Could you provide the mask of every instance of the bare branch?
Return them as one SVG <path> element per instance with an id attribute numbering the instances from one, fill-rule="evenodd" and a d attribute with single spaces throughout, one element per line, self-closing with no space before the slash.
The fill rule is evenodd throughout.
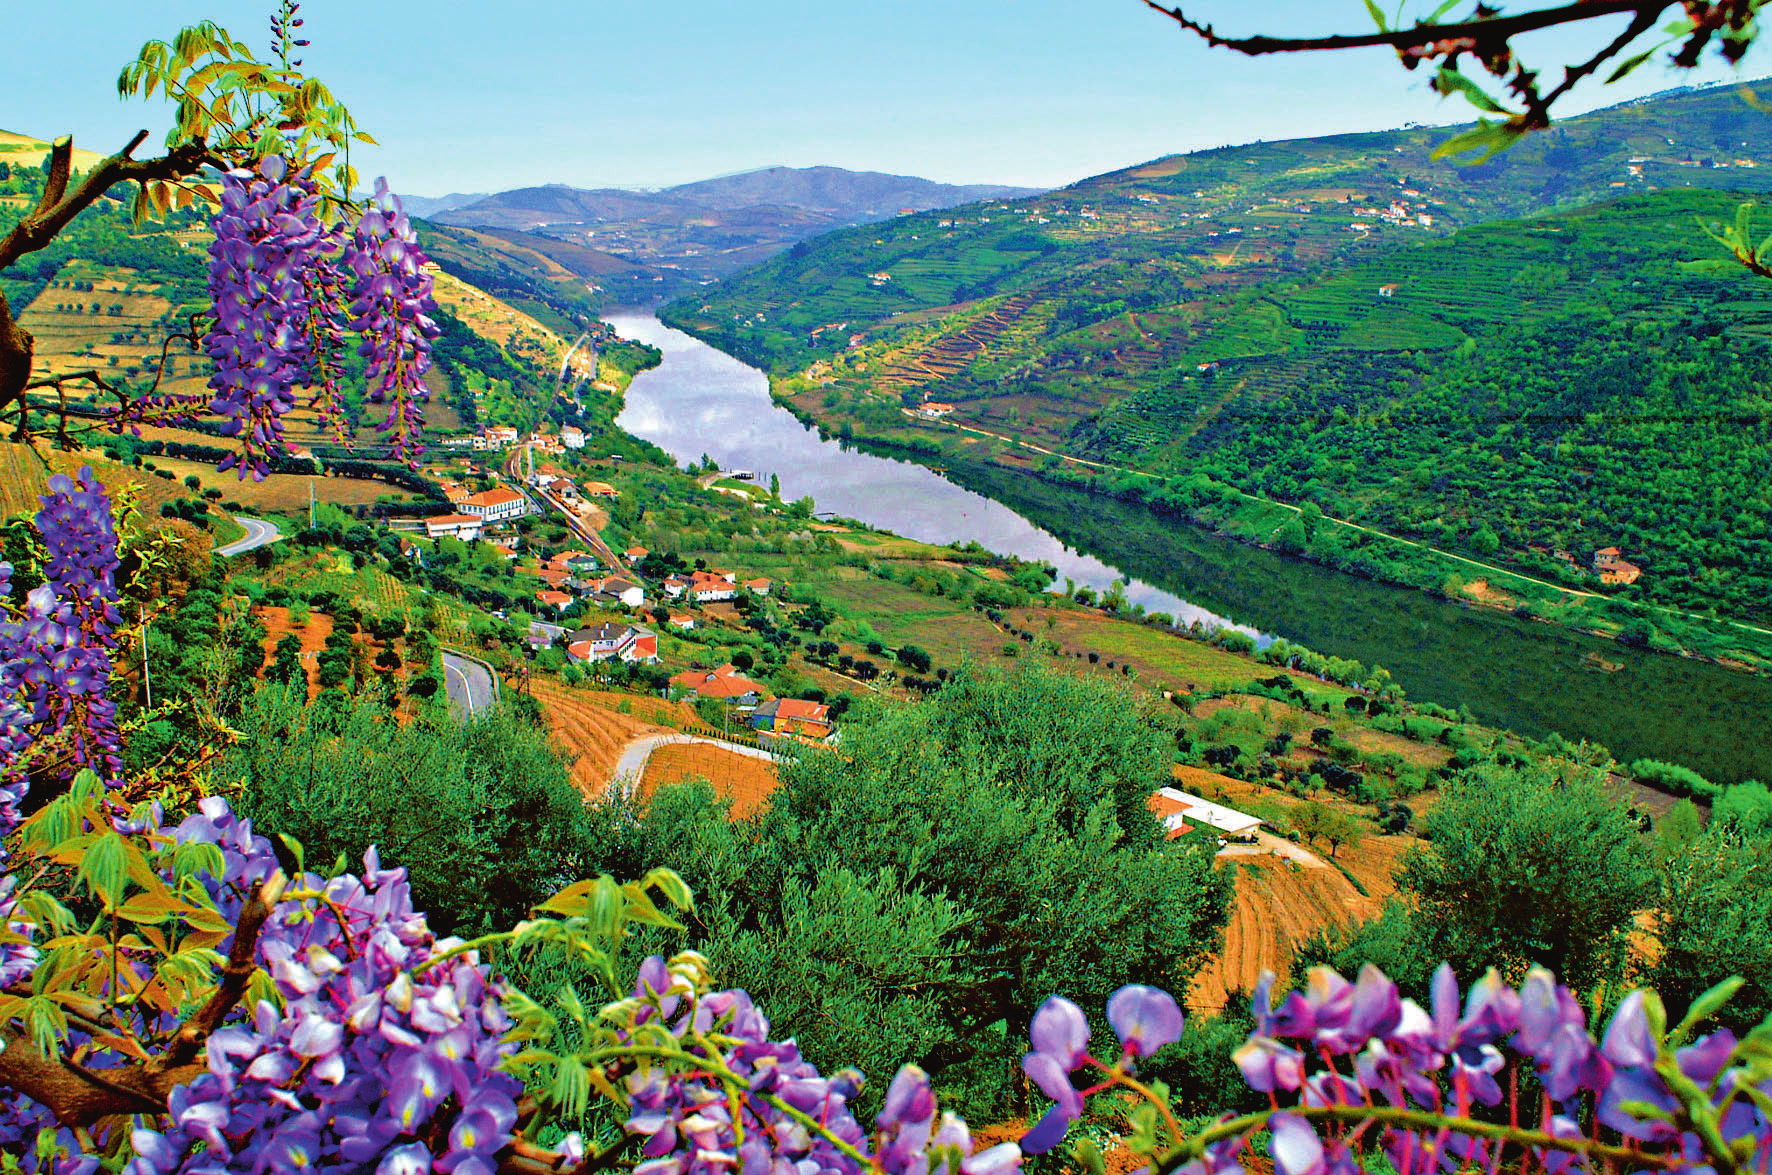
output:
<path id="1" fill-rule="evenodd" d="M 1299 38 L 1256 36 L 1236 38 L 1222 36 L 1209 24 L 1193 20 L 1180 9 L 1167 7 L 1155 0 L 1144 0 L 1148 7 L 1167 16 L 1214 47 L 1221 47 L 1253 56 L 1281 53 L 1386 46 L 1402 51 L 1423 48 L 1445 42 L 1467 41 L 1476 44 L 1493 44 L 1527 32 L 1628 12 L 1640 18 L 1647 13 L 1651 22 L 1662 12 L 1676 5 L 1666 0 L 1581 0 L 1555 8 L 1506 16 L 1483 17 L 1453 24 L 1420 24 L 1408 29 L 1376 30 L 1372 33 Z"/>

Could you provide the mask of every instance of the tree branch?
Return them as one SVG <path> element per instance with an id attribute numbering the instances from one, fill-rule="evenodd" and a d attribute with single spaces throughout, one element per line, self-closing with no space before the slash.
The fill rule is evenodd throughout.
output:
<path id="1" fill-rule="evenodd" d="M 1179 8 L 1169 8 L 1155 0 L 1143 0 L 1148 7 L 1167 16 L 1214 47 L 1223 47 L 1252 56 L 1292 52 L 1386 46 L 1402 51 L 1453 41 L 1496 43 L 1523 33 L 1629 12 L 1641 19 L 1646 12 L 1651 23 L 1662 12 L 1675 5 L 1669 0 L 1578 0 L 1560 7 L 1506 16 L 1484 17 L 1452 24 L 1419 24 L 1409 29 L 1377 30 L 1371 33 L 1300 38 L 1257 36 L 1234 38 L 1220 36 L 1210 24 L 1192 20 Z"/>
<path id="2" fill-rule="evenodd" d="M 166 1049 L 147 1063 L 102 1070 L 88 1069 L 61 1055 L 45 1056 L 30 1037 L 7 1025 L 0 1025 L 0 1085 L 21 1093 L 44 1105 L 64 1127 L 86 1126 L 116 1114 L 164 1114 L 171 1092 L 207 1070 L 198 1058 L 204 1043 L 239 1002 L 255 968 L 258 936 L 284 890 L 281 877 L 254 885 L 236 921 L 234 941 L 217 990 L 200 1010 L 181 1026 Z"/>
<path id="3" fill-rule="evenodd" d="M 72 139 L 64 136 L 51 145 L 44 190 L 35 208 L 0 239 L 0 271 L 9 267 L 21 257 L 46 247 L 79 213 L 98 201 L 113 185 L 123 182 L 147 183 L 190 176 L 207 164 L 221 162 L 201 141 L 184 142 L 159 158 L 137 161 L 130 157 L 148 135 L 142 130 L 118 153 L 101 160 L 71 191 Z M 0 410 L 22 397 L 34 360 L 34 337 L 16 323 L 4 295 L 0 295 Z"/>
<path id="4" fill-rule="evenodd" d="M 43 248 L 77 215 L 102 197 L 110 188 L 121 182 L 148 182 L 179 178 L 196 173 L 203 165 L 220 162 L 203 142 L 187 142 L 158 158 L 136 161 L 129 156 L 148 135 L 142 130 L 118 153 L 106 158 L 85 175 L 72 192 L 67 192 L 67 168 L 71 159 L 71 138 L 58 139 L 52 148 L 49 178 L 37 208 L 13 227 L 0 242 L 0 269 L 6 268 L 23 255 Z"/>
<path id="5" fill-rule="evenodd" d="M 150 1071 L 160 1072 L 188 1064 L 196 1057 L 209 1037 L 239 1002 L 256 967 L 256 948 L 259 934 L 281 896 L 284 886 L 282 874 L 256 884 L 249 893 L 237 919 L 233 943 L 217 989 L 203 1007 L 181 1026 L 165 1050 L 147 1065 Z"/>

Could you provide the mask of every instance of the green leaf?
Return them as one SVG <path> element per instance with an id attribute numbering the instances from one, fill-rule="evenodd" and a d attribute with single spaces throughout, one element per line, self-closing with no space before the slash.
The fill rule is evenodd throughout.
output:
<path id="1" fill-rule="evenodd" d="M 295 869 L 298 874 L 305 873 L 305 849 L 300 841 L 289 835 L 278 833 L 278 838 L 291 855 L 295 863 Z"/>
<path id="2" fill-rule="evenodd" d="M 1685 1016 L 1669 1038 L 1669 1044 L 1676 1047 L 1684 1042 L 1694 1027 L 1715 1015 L 1740 989 L 1746 983 L 1745 979 L 1737 976 L 1725 980 L 1709 988 L 1693 1002 Z"/>
<path id="3" fill-rule="evenodd" d="M 1387 19 L 1375 0 L 1365 0 L 1366 6 L 1379 31 L 1388 31 Z"/>
<path id="4" fill-rule="evenodd" d="M 119 833 L 112 831 L 100 837 L 83 852 L 77 871 L 77 880 L 86 884 L 90 891 L 102 901 L 110 911 L 121 905 L 128 883 L 128 857 L 129 847 Z"/>
<path id="5" fill-rule="evenodd" d="M 642 885 L 648 888 L 655 888 L 674 906 L 679 910 L 692 911 L 694 907 L 693 896 L 689 888 L 679 875 L 668 869 L 656 869 L 649 872 L 643 880 Z"/>
<path id="6" fill-rule="evenodd" d="M 1433 84 L 1438 93 L 1449 96 L 1459 92 L 1474 105 L 1488 113 L 1505 114 L 1511 113 L 1492 98 L 1476 83 L 1454 69 L 1443 67 L 1438 71 Z"/>
<path id="7" fill-rule="evenodd" d="M 1610 84 L 1621 80 L 1639 67 L 1653 55 L 1656 49 L 1652 48 L 1625 60 L 1607 78 L 1605 84 Z"/>

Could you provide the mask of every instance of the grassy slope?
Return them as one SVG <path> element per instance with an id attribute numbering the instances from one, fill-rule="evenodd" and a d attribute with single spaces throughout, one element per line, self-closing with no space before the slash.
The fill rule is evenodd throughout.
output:
<path id="1" fill-rule="evenodd" d="M 667 310 L 667 318 L 775 371 L 777 390 L 819 423 L 887 439 L 916 435 L 898 407 L 928 398 L 958 404 L 952 422 L 1108 464 L 1182 477 L 1202 468 L 1253 493 L 1289 501 L 1316 500 L 1330 513 L 1581 587 L 1548 554 L 1619 542 L 1654 574 L 1632 593 L 1665 605 L 1761 620 L 1772 576 L 1772 542 L 1757 502 L 1742 499 L 1738 468 L 1762 441 L 1727 422 L 1758 417 L 1756 360 L 1772 330 L 1772 288 L 1737 273 L 1698 273 L 1684 264 L 1715 254 L 1692 222 L 1722 218 L 1772 180 L 1772 129 L 1747 114 L 1732 91 L 1679 95 L 1574 119 L 1485 167 L 1461 173 L 1424 155 L 1443 132 L 1407 131 L 1232 148 L 1157 161 L 1030 201 L 999 203 L 833 235 Z M 1686 504 L 1721 496 L 1731 521 L 1714 545 L 1681 533 Z M 1733 393 L 1721 377 L 1686 403 L 1675 388 L 1684 365 L 1730 363 L 1744 355 Z M 1684 414 L 1711 422 L 1691 445 L 1636 419 Z M 1723 326 L 1709 358 L 1684 348 L 1685 319 Z M 1607 318 L 1616 343 L 1576 357 L 1561 334 L 1586 338 Z M 1541 365 L 1559 387 L 1504 386 L 1508 369 Z M 1533 415 L 1526 465 L 1506 423 Z M 1623 362 L 1630 378 L 1595 379 L 1594 370 Z M 1486 526 L 1502 539 L 1497 553 L 1475 542 Z M 1344 413 L 1365 435 L 1331 435 Z M 1747 560 L 1733 587 L 1717 567 Z M 923 436 L 949 446 L 954 434 L 922 428 Z M 1409 223 L 1383 218 L 1396 200 Z M 1468 362 L 1473 338 L 1490 359 Z"/>

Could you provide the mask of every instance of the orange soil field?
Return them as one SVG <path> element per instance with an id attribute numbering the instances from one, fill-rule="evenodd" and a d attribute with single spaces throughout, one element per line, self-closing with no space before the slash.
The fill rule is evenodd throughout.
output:
<path id="1" fill-rule="evenodd" d="M 332 617 L 322 613 L 311 613 L 306 624 L 298 628 L 291 624 L 289 610 L 284 607 L 262 606 L 256 611 L 268 633 L 262 644 L 265 652 L 265 668 L 271 664 L 278 641 L 286 634 L 294 631 L 302 641 L 303 664 L 308 680 L 308 696 L 311 701 L 319 692 L 317 681 L 317 654 L 323 648 L 333 626 Z"/>
<path id="2" fill-rule="evenodd" d="M 1327 926 L 1370 918 L 1382 903 L 1360 895 L 1340 873 L 1331 867 L 1309 868 L 1272 856 L 1222 858 L 1222 867 L 1237 867 L 1236 892 L 1222 953 L 1199 972 L 1190 988 L 1187 1003 L 1196 1013 L 1209 1014 L 1226 1007 L 1232 992 L 1249 992 L 1265 969 L 1285 977 L 1295 945 Z"/>
<path id="3" fill-rule="evenodd" d="M 601 704 L 592 696 L 538 677 L 531 682 L 532 691 L 547 717 L 549 727 L 564 749 L 575 757 L 571 770 L 571 780 L 588 799 L 602 799 L 623 748 L 634 739 L 647 734 L 662 733 L 663 729 Z M 638 712 L 645 713 L 646 700 L 636 699 Z"/>
<path id="4" fill-rule="evenodd" d="M 1285 977 L 1295 945 L 1324 927 L 1371 919 L 1395 891 L 1393 877 L 1407 851 L 1423 842 L 1411 834 L 1381 835 L 1369 832 L 1357 846 L 1343 845 L 1333 858 L 1369 891 L 1363 896 L 1330 862 L 1327 844 L 1303 845 L 1326 863 L 1324 868 L 1304 868 L 1272 855 L 1221 857 L 1221 868 L 1241 865 L 1224 950 L 1196 979 L 1187 1002 L 1196 1010 L 1207 1014 L 1223 1006 L 1230 991 L 1248 992 L 1265 968 Z M 1180 787 L 1234 807 L 1253 798 L 1287 807 L 1303 802 L 1273 787 L 1257 790 L 1253 784 L 1197 768 L 1178 766 L 1173 769 Z M 1319 792 L 1315 802 L 1358 816 L 1370 815 L 1370 809 L 1349 803 L 1332 793 Z M 1438 797 L 1431 790 L 1405 800 L 1418 816 Z"/>
<path id="5" fill-rule="evenodd" d="M 780 782 L 775 767 L 771 762 L 739 754 L 705 743 L 683 743 L 658 747 L 651 755 L 640 783 L 640 795 L 648 796 L 664 785 L 690 779 L 706 779 L 718 794 L 732 801 L 732 815 L 742 817 L 759 809 Z"/>

